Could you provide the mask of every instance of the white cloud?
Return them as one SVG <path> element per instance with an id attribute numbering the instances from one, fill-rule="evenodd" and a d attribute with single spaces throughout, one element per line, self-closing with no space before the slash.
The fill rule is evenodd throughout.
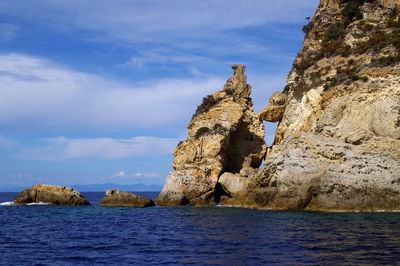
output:
<path id="1" fill-rule="evenodd" d="M 33 160 L 66 160 L 82 158 L 92 158 L 109 159 L 130 158 L 167 155 L 171 154 L 180 140 L 171 138 L 162 138 L 147 136 L 138 136 L 127 139 L 107 138 L 76 138 L 58 137 L 32 140 L 23 142 L 23 141 L 18 142 L 14 140 L 10 140 L 4 137 L 0 136 L 0 155 L 7 155 L 12 157 Z M 129 176 L 123 171 L 122 171 L 113 176 Z"/>
<path id="2" fill-rule="evenodd" d="M 181 129 L 185 128 L 195 110 L 196 106 L 200 104 L 203 97 L 222 88 L 228 77 L 220 78 L 204 75 L 190 79 L 176 79 L 154 80 L 145 84 L 140 84 L 135 86 L 110 80 L 94 75 L 70 70 L 45 59 L 17 54 L 0 55 L 0 123 L 0 127 L 23 132 L 35 130 L 58 130 L 64 134 L 71 131 L 90 132 L 114 132 L 120 130 L 126 130 L 145 129 L 163 131 Z M 274 91 L 281 90 L 284 84 L 284 75 L 274 76 L 255 74 L 250 74 L 248 79 L 253 88 L 253 96 L 256 112 L 267 104 L 269 95 Z M 70 145 L 70 154 L 74 153 L 75 146 Z"/>
<path id="3" fill-rule="evenodd" d="M 169 35 L 175 33 L 183 37 L 192 35 L 198 37 L 200 33 L 206 35 L 227 30 L 273 23 L 289 23 L 303 21 L 305 11 L 313 11 L 318 4 L 319 0 L 277 0 L 273 1 L 257 0 L 250 0 L 246 1 L 240 0 L 205 0 L 201 1 L 193 0 L 176 0 L 172 1 L 154 0 L 137 0 L 133 1 L 121 0 L 110 1 L 106 0 L 88 1 L 76 1 L 64 0 L 54 1 L 50 0 L 28 1 L 22 2 L 9 0 L 0 2 L 0 14 L 6 14 L 27 19 L 39 19 L 45 21 L 53 27 L 66 28 L 76 28 L 93 30 L 105 33 L 113 37 L 131 40 L 145 39 L 149 32 L 159 33 L 159 37 L 163 38 L 167 31 Z"/>
<path id="4" fill-rule="evenodd" d="M 138 177 L 148 177 L 150 178 L 157 177 L 160 175 L 158 174 L 153 172 L 151 173 L 144 173 L 139 172 L 135 173 L 131 176 Z"/>
<path id="5" fill-rule="evenodd" d="M 83 158 L 94 158 L 109 159 L 130 158 L 151 156 L 166 155 L 171 154 L 178 142 L 178 139 L 149 137 L 143 136 L 139 136 L 128 139 L 96 138 L 78 138 L 74 139 L 62 137 L 42 139 L 37 141 L 36 145 L 23 147 L 16 156 L 28 159 L 39 160 L 65 160 Z M 124 174 L 122 172 L 118 174 Z"/>
<path id="6" fill-rule="evenodd" d="M 26 173 L 22 172 L 20 173 L 13 173 L 9 175 L 10 178 L 15 179 L 30 179 L 32 177 L 32 173 Z"/>
<path id="7" fill-rule="evenodd" d="M 105 79 L 99 76 L 73 71 L 63 67 L 45 59 L 17 54 L 2 54 L 0 58 L 0 123 L 0 127 L 29 129 L 52 129 L 56 128 L 67 132 L 78 128 L 83 131 L 101 131 L 125 129 L 157 129 L 161 128 L 170 129 L 179 125 L 184 126 L 188 121 L 196 106 L 201 103 L 202 97 L 221 88 L 225 80 L 213 77 L 206 77 L 190 79 L 181 79 L 155 80 L 146 84 L 140 84 L 135 86 Z"/>
<path id="8" fill-rule="evenodd" d="M 176 0 L 172 1 L 156 0 L 137 0 L 133 1 L 121 0 L 110 1 L 104 0 L 88 1 L 53 0 L 24 1 L 2 0 L 0 4 L 0 15 L 6 15 L 30 23 L 22 24 L 21 27 L 31 27 L 37 25 L 55 31 L 74 34 L 78 40 L 112 43 L 116 45 L 128 45 L 132 51 L 131 59 L 124 64 L 141 71 L 146 64 L 207 64 L 224 61 L 223 56 L 234 58 L 244 54 L 247 58 L 268 60 L 268 56 L 274 56 L 279 50 L 276 44 L 267 44 L 260 40 L 259 35 L 243 33 L 243 29 L 250 27 L 265 27 L 275 24 L 305 23 L 305 17 L 312 15 L 319 1 L 315 0 L 217 0 Z M 293 37 L 293 32 L 282 32 L 271 34 L 266 28 L 268 36 L 263 40 L 278 38 L 285 36 Z"/>
<path id="9" fill-rule="evenodd" d="M 112 176 L 115 177 L 124 177 L 126 175 L 125 172 L 126 171 L 120 171 L 120 172 Z"/>

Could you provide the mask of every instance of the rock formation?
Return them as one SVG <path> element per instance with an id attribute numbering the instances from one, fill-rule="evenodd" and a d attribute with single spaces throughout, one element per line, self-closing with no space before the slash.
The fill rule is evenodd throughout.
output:
<path id="1" fill-rule="evenodd" d="M 287 104 L 276 133 L 275 144 L 268 152 L 262 174 L 256 178 L 253 187 L 269 189 L 264 193 L 264 198 L 270 198 L 267 202 L 257 206 L 276 209 L 293 209 L 339 211 L 349 211 L 356 210 L 367 211 L 383 209 L 387 210 L 400 209 L 400 41 L 399 1 L 372 0 L 358 1 L 340 1 L 323 0 L 312 21 L 304 28 L 306 35 L 302 50 L 297 57 L 283 93 L 287 96 Z M 235 200 L 237 205 L 249 205 L 245 196 Z"/>
<path id="2" fill-rule="evenodd" d="M 220 197 L 216 193 L 219 189 L 218 179 L 224 172 L 239 173 L 242 168 L 259 168 L 265 155 L 266 146 L 264 140 L 265 131 L 262 123 L 254 113 L 250 96 L 251 86 L 247 84 L 247 79 L 244 73 L 245 69 L 244 65 L 234 65 L 234 75 L 226 83 L 223 89 L 204 98 L 203 102 L 197 109 L 188 127 L 188 138 L 179 144 L 174 153 L 175 158 L 173 163 L 174 171 L 170 173 L 162 190 L 156 202 L 162 205 L 179 205 L 183 204 L 198 205 L 210 205 L 219 200 L 214 197 Z"/>
<path id="3" fill-rule="evenodd" d="M 400 209 L 400 0 L 322 0 L 320 5 L 310 23 L 302 28 L 306 34 L 302 49 L 295 60 L 283 92 L 273 94 L 268 106 L 256 116 L 252 113 L 249 97 L 250 90 L 245 81 L 242 67 L 236 66 L 235 73 L 223 90 L 207 97 L 198 109 L 189 126 L 189 135 L 187 140 L 179 145 L 175 153 L 174 170 L 167 180 L 159 199 L 169 204 L 179 204 L 188 203 L 198 205 L 216 202 L 226 205 L 278 209 L 338 211 L 364 211 Z M 264 130 L 259 119 L 271 122 L 279 122 L 273 146 L 268 149 L 263 169 L 256 169 L 264 155 Z"/>
<path id="4" fill-rule="evenodd" d="M 147 207 L 154 206 L 155 204 L 153 200 L 127 192 L 115 189 L 111 189 L 113 190 L 107 190 L 105 194 L 107 195 L 101 200 L 100 206 L 117 206 L 138 207 Z"/>
<path id="5" fill-rule="evenodd" d="M 48 185 L 35 185 L 30 188 L 20 192 L 13 203 L 18 204 L 40 203 L 40 202 L 53 204 L 56 205 L 69 205 L 73 206 L 84 205 L 90 205 L 83 195 L 69 187 Z"/>
<path id="6" fill-rule="evenodd" d="M 270 105 L 264 108 L 258 115 L 259 119 L 264 120 L 270 122 L 278 122 L 282 120 L 285 110 L 287 103 L 287 99 L 285 94 L 279 92 L 275 92 L 271 97 L 269 101 Z"/>

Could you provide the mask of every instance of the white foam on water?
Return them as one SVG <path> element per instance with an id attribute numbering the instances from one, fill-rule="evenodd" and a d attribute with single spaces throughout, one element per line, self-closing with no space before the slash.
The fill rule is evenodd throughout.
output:
<path id="1" fill-rule="evenodd" d="M 0 203 L 0 206 L 13 206 L 14 204 L 14 202 L 12 201 L 10 202 L 4 202 Z"/>
<path id="2" fill-rule="evenodd" d="M 377 210 L 373 212 L 397 212 L 395 213 L 400 212 L 400 210 Z"/>
<path id="3" fill-rule="evenodd" d="M 35 206 L 40 205 L 38 206 L 43 205 L 52 205 L 49 203 L 41 202 L 35 203 L 37 202 L 32 202 L 34 203 L 25 204 L 31 206 Z"/>

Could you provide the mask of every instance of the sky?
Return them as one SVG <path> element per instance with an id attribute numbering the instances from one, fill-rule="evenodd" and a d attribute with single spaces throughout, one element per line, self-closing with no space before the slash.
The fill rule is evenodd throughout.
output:
<path id="1" fill-rule="evenodd" d="M 162 184 L 172 168 L 173 152 L 179 141 L 186 139 L 187 125 L 204 96 L 222 89 L 225 82 L 232 74 L 231 65 L 238 63 L 245 64 L 249 84 L 253 86 L 252 96 L 256 113 L 267 105 L 269 96 L 275 91 L 281 91 L 285 85 L 285 79 L 304 38 L 302 28 L 307 22 L 305 18 L 313 15 L 319 1 L 313 0 L 86 0 L 79 1 L 60 0 L 1 0 L 0 5 L 0 190 L 10 186 L 29 186 L 40 183 L 59 185 L 116 183 L 121 184 Z M 276 125 L 266 122 L 268 144 L 270 146 Z"/>

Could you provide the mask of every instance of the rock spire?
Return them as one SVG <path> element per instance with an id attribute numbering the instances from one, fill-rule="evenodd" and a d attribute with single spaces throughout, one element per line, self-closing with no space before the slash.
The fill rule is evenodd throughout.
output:
<path id="1" fill-rule="evenodd" d="M 223 89 L 204 98 L 202 103 L 197 109 L 188 127 L 188 138 L 179 144 L 174 153 L 175 158 L 173 162 L 174 171 L 170 173 L 156 202 L 162 205 L 179 205 L 183 204 L 200 205 L 209 205 L 218 202 L 220 185 L 217 181 L 224 172 L 238 173 L 242 168 L 258 168 L 265 155 L 266 146 L 264 140 L 265 132 L 263 124 L 254 113 L 252 107 L 252 101 L 250 97 L 251 86 L 247 84 L 247 78 L 244 73 L 245 65 L 233 65 L 234 75 L 228 79 Z"/>

